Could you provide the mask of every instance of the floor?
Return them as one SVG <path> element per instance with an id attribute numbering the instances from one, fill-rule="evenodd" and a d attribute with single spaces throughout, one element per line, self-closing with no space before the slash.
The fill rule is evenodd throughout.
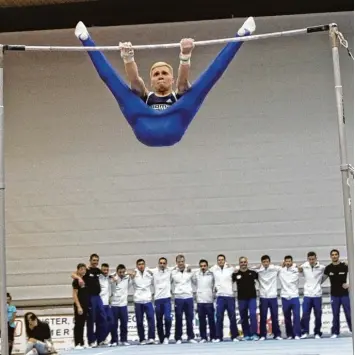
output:
<path id="1" fill-rule="evenodd" d="M 163 345 L 134 345 L 126 347 L 85 349 L 86 350 L 74 350 L 66 351 L 64 355 L 77 355 L 81 353 L 85 355 L 136 355 L 140 354 L 169 355 L 179 354 L 190 355 L 230 355 L 240 353 L 254 355 L 332 355 L 336 354 L 347 355 L 353 354 L 352 347 L 352 339 L 349 337 L 334 339 L 324 338 L 319 340 L 311 339 L 295 341 L 296 340 L 290 340 L 279 341 L 269 340 L 262 342 L 241 342 L 235 343 L 231 342 L 199 344 Z"/>

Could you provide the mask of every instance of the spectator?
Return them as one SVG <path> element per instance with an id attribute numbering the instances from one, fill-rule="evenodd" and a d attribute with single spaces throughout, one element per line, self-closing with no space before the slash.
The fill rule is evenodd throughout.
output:
<path id="1" fill-rule="evenodd" d="M 49 354 L 54 351 L 52 342 L 51 337 L 51 333 L 49 325 L 45 322 L 40 321 L 34 313 L 30 312 L 25 314 L 24 318 L 25 320 L 25 325 L 27 340 L 27 344 L 25 352 L 26 355 L 32 355 L 41 354 L 39 355 Z"/>
<path id="2" fill-rule="evenodd" d="M 11 293 L 7 293 L 7 305 L 8 325 L 8 339 L 9 355 L 13 354 L 12 353 L 14 341 L 14 336 L 16 325 L 15 320 L 17 311 L 15 306 L 12 303 L 12 298 L 10 294 Z"/>

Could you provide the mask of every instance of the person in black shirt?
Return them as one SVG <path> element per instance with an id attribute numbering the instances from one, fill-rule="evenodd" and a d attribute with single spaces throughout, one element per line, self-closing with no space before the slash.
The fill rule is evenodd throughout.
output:
<path id="1" fill-rule="evenodd" d="M 53 344 L 51 338 L 51 332 L 48 323 L 40 321 L 34 313 L 30 312 L 24 315 L 26 334 L 28 339 L 25 354 L 28 355 L 36 355 L 37 353 L 41 355 L 48 354 L 54 352 Z"/>
<path id="2" fill-rule="evenodd" d="M 333 249 L 330 253 L 332 263 L 326 266 L 324 273 L 325 277 L 323 281 L 329 276 L 331 287 L 331 301 L 333 316 L 333 322 L 331 331 L 332 335 L 331 338 L 337 338 L 340 332 L 340 307 L 343 306 L 343 308 L 348 326 L 350 331 L 352 331 L 351 312 L 350 300 L 349 293 L 349 285 L 347 282 L 348 268 L 347 264 L 339 260 L 339 250 Z"/>
<path id="3" fill-rule="evenodd" d="M 75 272 L 72 274 L 72 278 L 79 281 L 78 282 L 80 286 L 85 283 L 89 297 L 88 307 L 87 330 L 87 334 L 89 347 L 94 347 L 97 345 L 103 345 L 108 332 L 107 331 L 107 323 L 106 314 L 101 297 L 100 298 L 101 289 L 99 277 L 103 272 L 98 268 L 99 260 L 99 256 L 93 253 L 90 257 L 90 266 L 86 268 L 86 274 L 82 277 Z M 95 333 L 94 330 L 94 324 L 95 326 Z"/>
<path id="4" fill-rule="evenodd" d="M 74 279 L 72 283 L 73 290 L 74 310 L 74 324 L 75 322 L 74 331 L 74 341 L 76 349 L 82 349 L 84 345 L 84 330 L 85 324 L 87 320 L 88 312 L 89 299 L 88 288 L 85 283 L 80 285 L 78 279 Z M 80 263 L 77 267 L 77 275 L 83 278 L 86 273 L 86 264 Z"/>
<path id="5" fill-rule="evenodd" d="M 257 334 L 257 318 L 256 311 L 257 307 L 256 298 L 257 297 L 256 293 L 255 282 L 258 278 L 258 274 L 255 271 L 248 269 L 248 261 L 246 257 L 239 257 L 239 271 L 232 273 L 232 281 L 237 283 L 237 287 L 238 295 L 238 304 L 241 320 L 244 340 L 258 340 L 259 338 Z M 250 317 L 250 325 L 249 323 L 249 319 Z M 249 312 L 249 318 L 248 315 L 248 310 Z"/>

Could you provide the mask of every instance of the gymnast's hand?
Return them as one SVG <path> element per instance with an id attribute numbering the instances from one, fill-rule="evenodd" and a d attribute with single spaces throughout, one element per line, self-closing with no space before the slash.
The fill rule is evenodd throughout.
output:
<path id="1" fill-rule="evenodd" d="M 190 38 L 185 38 L 180 41 L 180 45 L 181 55 L 186 56 L 191 56 L 193 50 L 195 45 L 194 44 L 194 39 Z"/>
<path id="2" fill-rule="evenodd" d="M 132 43 L 130 42 L 120 42 L 119 44 L 122 60 L 123 58 L 124 63 L 129 63 L 134 61 L 134 50 L 132 47 Z"/>

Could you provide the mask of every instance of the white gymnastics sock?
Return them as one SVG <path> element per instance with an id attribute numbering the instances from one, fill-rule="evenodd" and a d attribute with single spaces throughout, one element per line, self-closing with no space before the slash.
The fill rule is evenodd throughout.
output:
<path id="1" fill-rule="evenodd" d="M 75 35 L 78 39 L 83 40 L 87 40 L 89 38 L 89 34 L 87 29 L 83 22 L 80 21 L 76 26 L 75 31 Z"/>
<path id="2" fill-rule="evenodd" d="M 256 27 L 256 25 L 253 17 L 249 17 L 244 23 L 240 29 L 238 31 L 238 35 L 240 36 L 244 36 L 248 33 L 251 34 L 255 31 Z"/>

